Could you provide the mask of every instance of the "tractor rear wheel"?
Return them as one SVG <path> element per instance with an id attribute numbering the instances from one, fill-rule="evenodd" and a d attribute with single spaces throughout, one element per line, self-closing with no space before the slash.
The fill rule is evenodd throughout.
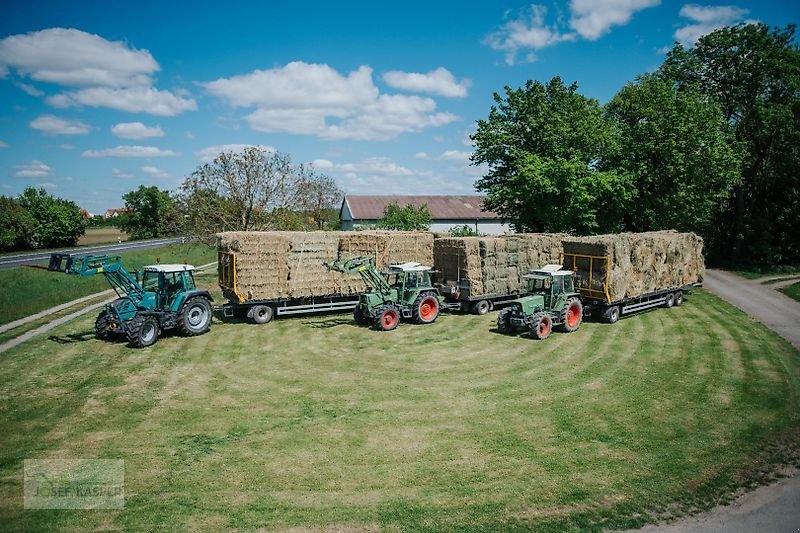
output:
<path id="1" fill-rule="evenodd" d="M 362 326 L 368 325 L 372 323 L 372 320 L 368 313 L 363 310 L 359 304 L 354 309 L 354 319 L 357 325 Z"/>
<path id="2" fill-rule="evenodd" d="M 151 316 L 137 316 L 129 321 L 126 333 L 129 343 L 133 346 L 139 348 L 148 347 L 155 343 L 158 339 L 160 331 L 158 320 Z"/>
<path id="3" fill-rule="evenodd" d="M 384 306 L 377 315 L 376 325 L 377 329 L 384 331 L 389 331 L 393 330 L 398 326 L 400 319 L 400 314 L 397 308 L 392 305 Z"/>
<path id="4" fill-rule="evenodd" d="M 201 296 L 197 296 L 189 299 L 184 305 L 178 317 L 177 326 L 180 333 L 185 336 L 194 336 L 203 334 L 210 328 L 212 317 L 212 308 L 207 298 Z"/>
<path id="5" fill-rule="evenodd" d="M 478 315 L 484 315 L 488 313 L 491 309 L 491 305 L 489 301 L 485 300 L 480 300 L 473 305 L 472 309 L 472 313 Z"/>
<path id="6" fill-rule="evenodd" d="M 542 313 L 536 313 L 532 318 L 530 325 L 531 329 L 531 336 L 535 339 L 540 339 L 538 340 L 546 339 L 550 334 L 552 330 L 552 319 L 548 314 Z"/>
<path id="7" fill-rule="evenodd" d="M 108 340 L 110 336 L 111 330 L 107 318 L 108 313 L 104 309 L 97 317 L 95 323 L 95 335 L 97 339 L 104 340 Z"/>
<path id="8" fill-rule="evenodd" d="M 263 324 L 267 323 L 271 321 L 273 317 L 273 310 L 270 306 L 266 305 L 258 305 L 253 308 L 248 314 L 252 321 L 257 324 Z"/>
<path id="9" fill-rule="evenodd" d="M 497 319 L 497 328 L 498 332 L 505 334 L 509 334 L 513 332 L 513 328 L 510 322 L 511 315 L 512 309 L 504 309 L 499 312 Z"/>
<path id="10" fill-rule="evenodd" d="M 440 305 L 437 296 L 434 292 L 422 292 L 417 298 L 413 306 L 412 316 L 415 322 L 419 324 L 426 324 L 434 322 L 439 315 Z"/>
<path id="11" fill-rule="evenodd" d="M 563 310 L 561 315 L 562 329 L 566 332 L 573 332 L 579 329 L 582 322 L 583 310 L 582 302 L 576 297 L 572 297 L 567 300 L 564 310 Z"/>

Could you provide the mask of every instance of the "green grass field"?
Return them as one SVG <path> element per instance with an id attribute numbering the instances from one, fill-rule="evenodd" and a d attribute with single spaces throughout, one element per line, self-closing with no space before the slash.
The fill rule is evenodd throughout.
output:
<path id="1" fill-rule="evenodd" d="M 9 530 L 131 529 L 135 530 L 335 528 L 422 530 L 552 530 L 625 527 L 706 507 L 767 471 L 766 461 L 794 461 L 800 413 L 800 354 L 783 340 L 713 296 L 700 291 L 679 308 L 649 312 L 609 325 L 588 322 L 575 334 L 555 334 L 543 342 L 492 333 L 494 316 L 444 315 L 432 326 L 401 325 L 395 332 L 383 333 L 356 327 L 348 314 L 278 320 L 265 326 L 215 321 L 211 332 L 198 338 L 167 337 L 141 351 L 93 339 L 93 316 L 80 319 L 0 355 L 0 522 Z M 58 457 L 124 459 L 126 500 L 124 510 L 25 511 L 22 507 L 22 459 Z M 780 445 L 787 434 L 792 447 Z"/>
<path id="2" fill-rule="evenodd" d="M 795 300 L 800 301 L 800 282 L 791 285 L 787 287 L 779 289 L 779 290 Z"/>
<path id="3" fill-rule="evenodd" d="M 0 300 L 3 304 L 0 308 L 0 324 L 4 324 L 66 302 L 111 288 L 102 275 L 90 277 L 70 276 L 63 273 L 50 272 L 45 269 L 26 267 L 0 270 Z M 131 272 L 155 261 L 158 256 L 162 262 L 182 262 L 185 258 L 195 265 L 207 264 L 216 260 L 216 250 L 204 244 L 183 244 L 130 252 L 122 254 L 124 267 Z"/>

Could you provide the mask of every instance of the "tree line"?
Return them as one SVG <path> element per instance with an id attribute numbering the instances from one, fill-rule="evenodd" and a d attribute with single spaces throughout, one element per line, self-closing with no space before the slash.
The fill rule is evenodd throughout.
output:
<path id="1" fill-rule="evenodd" d="M 529 80 L 525 86 L 494 95 L 495 104 L 472 137 L 476 148 L 471 162 L 488 165 L 488 172 L 476 182 L 476 188 L 487 194 L 486 206 L 508 220 L 517 231 L 548 231 L 578 234 L 669 229 L 698 232 L 705 238 L 707 255 L 717 264 L 800 264 L 800 50 L 794 39 L 795 27 L 771 28 L 762 24 L 744 24 L 715 31 L 701 38 L 692 49 L 675 44 L 659 68 L 625 85 L 606 105 L 579 93 L 577 84 L 566 85 L 558 76 L 545 83 Z"/>
<path id="2" fill-rule="evenodd" d="M 84 233 L 86 222 L 79 207 L 73 202 L 54 197 L 41 188 L 28 187 L 16 198 L 0 196 L 0 251 L 4 252 L 22 250 L 67 246 L 75 246 L 80 236 Z"/>

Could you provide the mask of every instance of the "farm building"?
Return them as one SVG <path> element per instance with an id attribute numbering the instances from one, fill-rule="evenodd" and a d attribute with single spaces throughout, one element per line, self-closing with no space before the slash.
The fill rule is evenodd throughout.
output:
<path id="1" fill-rule="evenodd" d="M 473 195 L 381 195 L 377 196 L 359 195 L 345 195 L 339 214 L 343 230 L 351 230 L 355 227 L 374 225 L 382 217 L 387 206 L 394 203 L 402 207 L 410 204 L 419 207 L 426 205 L 432 216 L 431 231 L 447 231 L 455 227 L 467 225 L 482 234 L 497 235 L 512 231 L 510 225 L 502 221 L 496 213 L 483 210 L 483 196 Z"/>

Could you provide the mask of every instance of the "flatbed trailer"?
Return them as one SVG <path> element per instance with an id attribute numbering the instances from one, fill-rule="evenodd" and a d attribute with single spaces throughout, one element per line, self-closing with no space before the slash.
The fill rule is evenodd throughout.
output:
<path id="1" fill-rule="evenodd" d="M 699 283 L 661 288 L 650 292 L 613 301 L 609 294 L 609 278 L 611 270 L 611 258 L 607 256 L 600 256 L 565 253 L 562 260 L 563 268 L 572 270 L 577 273 L 578 269 L 577 264 L 579 259 L 588 262 L 588 275 L 585 279 L 575 276 L 575 288 L 581 295 L 584 316 L 596 317 L 607 323 L 616 323 L 622 316 L 658 307 L 664 307 L 669 308 L 682 305 L 685 297 L 691 294 L 694 287 L 701 286 Z M 598 277 L 602 279 L 602 289 L 596 289 L 592 282 Z"/>
<path id="2" fill-rule="evenodd" d="M 236 254 L 229 252 L 218 252 L 218 279 L 219 285 L 227 302 L 214 308 L 226 317 L 246 318 L 258 324 L 263 324 L 269 322 L 275 317 L 321 313 L 351 312 L 359 302 L 358 294 L 330 294 L 297 298 L 249 299 L 240 291 L 237 285 L 236 268 Z"/>

